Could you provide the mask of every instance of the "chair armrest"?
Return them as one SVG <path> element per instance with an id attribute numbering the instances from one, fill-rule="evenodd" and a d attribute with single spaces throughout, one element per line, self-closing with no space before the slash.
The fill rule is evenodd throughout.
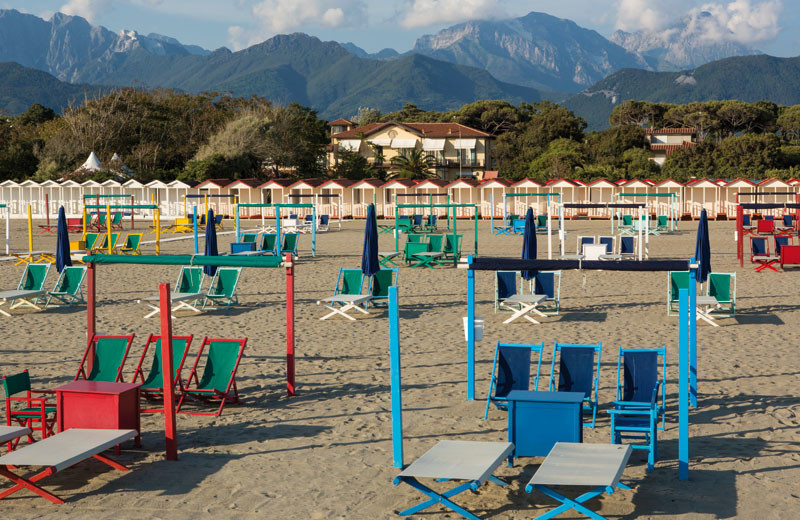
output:
<path id="1" fill-rule="evenodd" d="M 607 410 L 608 413 L 614 415 L 630 415 L 649 416 L 653 415 L 654 409 L 643 409 Z"/>
<path id="2" fill-rule="evenodd" d="M 652 404 L 648 402 L 626 401 L 614 401 L 610 403 L 613 407 L 622 408 L 651 408 Z"/>
<path id="3" fill-rule="evenodd" d="M 53 390 L 31 390 L 31 393 L 38 394 L 53 394 L 53 396 L 56 392 Z"/>

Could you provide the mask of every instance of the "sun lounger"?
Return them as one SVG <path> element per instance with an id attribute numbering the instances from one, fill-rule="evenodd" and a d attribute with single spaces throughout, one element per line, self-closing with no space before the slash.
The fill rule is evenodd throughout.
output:
<path id="1" fill-rule="evenodd" d="M 21 490 L 26 489 L 56 504 L 64 504 L 62 499 L 43 489 L 35 483 L 46 477 L 93 457 L 116 469 L 128 471 L 126 467 L 101 454 L 102 452 L 127 440 L 134 438 L 139 434 L 134 430 L 74 429 L 70 429 L 0 457 L 0 475 L 14 482 L 14 487 L 0 492 L 0 500 Z M 40 472 L 29 477 L 21 477 L 10 470 L 22 466 L 36 466 L 46 468 Z"/>
<path id="2" fill-rule="evenodd" d="M 86 266 L 67 266 L 62 270 L 53 290 L 48 293 L 48 298 L 45 304 L 46 309 L 54 297 L 69 307 L 73 303 L 85 303 L 82 291 L 82 286 L 86 273 Z"/>
<path id="3" fill-rule="evenodd" d="M 138 379 L 142 383 L 139 389 L 141 395 L 148 399 L 154 399 L 163 398 L 163 379 L 161 349 L 161 336 L 150 334 L 136 368 L 132 382 L 136 383 Z M 171 341 L 172 351 L 173 378 L 174 386 L 183 389 L 183 381 L 181 375 L 183 366 L 189 351 L 193 336 L 173 336 Z M 151 344 L 153 348 L 153 360 L 146 378 L 144 374 L 143 365 Z M 142 409 L 142 413 L 164 413 L 164 408 Z"/>
<path id="4" fill-rule="evenodd" d="M 90 251 L 91 254 L 101 254 L 108 253 L 109 249 L 109 235 L 107 232 L 99 242 L 99 246 L 96 241 L 94 247 Z M 110 240 L 111 240 L 111 245 L 110 247 L 113 252 L 116 248 L 121 233 L 116 233 L 112 232 Z"/>
<path id="5" fill-rule="evenodd" d="M 0 444 L 5 443 L 10 443 L 20 438 L 31 434 L 31 430 L 26 427 L 0 425 Z"/>
<path id="6" fill-rule="evenodd" d="M 584 413 L 591 413 L 591 421 L 583 424 L 594 429 L 598 403 L 599 374 L 601 363 L 602 344 L 560 344 L 556 342 L 551 364 L 551 373 L 549 383 L 549 391 L 570 392 L 582 392 L 584 396 Z M 556 361 L 558 357 L 558 370 L 556 370 Z M 556 385 L 556 373 L 558 380 Z"/>
<path id="7" fill-rule="evenodd" d="M 31 432 L 37 431 L 41 432 L 41 437 L 45 438 L 49 435 L 53 435 L 57 409 L 55 402 L 48 402 L 46 397 L 34 397 L 34 395 L 51 395 L 53 391 L 40 391 L 32 390 L 28 370 L 2 378 L 2 385 L 5 393 L 6 423 L 9 428 L 14 421 L 23 429 L 28 431 L 27 436 L 30 442 L 35 442 Z M 8 440 L 8 451 L 14 450 L 20 438 L 13 440 Z M 16 407 L 14 403 L 21 403 Z"/>
<path id="8" fill-rule="evenodd" d="M 202 267 L 188 266 L 183 266 L 180 271 L 178 279 L 171 295 L 171 301 L 174 306 L 171 310 L 172 318 L 177 310 L 188 309 L 198 313 L 202 312 L 196 307 L 205 297 L 202 288 L 205 276 Z M 153 310 L 143 318 L 145 319 L 157 314 L 160 312 L 160 297 L 158 295 L 138 300 L 137 303 L 143 304 Z"/>
<path id="9" fill-rule="evenodd" d="M 84 379 L 91 381 L 114 382 L 123 382 L 122 370 L 133 341 L 135 334 L 117 336 L 99 335 L 95 334 L 89 341 L 74 380 Z M 93 350 L 93 357 L 90 371 L 87 365 L 87 359 Z"/>
<path id="10" fill-rule="evenodd" d="M 182 414 L 220 416 L 226 403 L 240 403 L 235 377 L 248 339 L 211 339 L 206 337 L 203 341 L 177 406 L 177 411 Z M 195 398 L 208 401 L 219 400 L 221 404 L 216 412 L 185 412 L 181 410 L 186 397 Z M 198 365 L 206 348 L 208 349 L 202 376 L 198 377 Z"/>
<path id="11" fill-rule="evenodd" d="M 231 304 L 238 304 L 237 286 L 241 277 L 242 267 L 218 267 L 211 281 L 209 290 L 205 295 L 203 306 L 204 310 L 209 303 L 213 305 L 220 305 L 224 304 L 226 310 L 230 308 Z"/>
<path id="12" fill-rule="evenodd" d="M 281 258 L 287 253 L 291 253 L 293 257 L 299 256 L 297 251 L 299 243 L 299 233 L 283 233 L 283 241 L 280 248 L 280 252 Z"/>
<path id="13" fill-rule="evenodd" d="M 517 281 L 519 273 L 518 271 L 495 271 L 495 297 L 494 301 L 495 313 L 501 308 L 501 302 L 506 299 L 517 294 L 521 291 Z"/>
<path id="14" fill-rule="evenodd" d="M 512 390 L 531 390 L 530 380 L 532 371 L 531 366 L 533 353 L 538 353 L 536 364 L 536 373 L 534 377 L 533 390 L 537 390 L 541 364 L 541 360 L 544 343 L 536 344 L 521 344 L 501 343 L 497 341 L 496 346 L 487 401 L 483 420 L 487 420 L 490 403 L 494 403 L 499 409 L 507 410 L 507 401 L 506 397 Z"/>
<path id="15" fill-rule="evenodd" d="M 364 277 L 361 269 L 340 268 L 333 296 L 316 301 L 318 305 L 323 304 L 331 312 L 319 319 L 324 320 L 340 314 L 353 322 L 355 319 L 347 314 L 349 310 L 357 310 L 364 314 L 368 314 L 365 309 L 371 297 L 369 294 L 362 294 Z"/>
<path id="16" fill-rule="evenodd" d="M 24 306 L 31 307 L 38 310 L 42 310 L 38 305 L 40 299 L 48 293 L 44 287 L 51 264 L 27 264 L 16 290 L 12 290 L 0 292 L 0 305 L 10 301 L 10 305 L 9 309 L 13 309 Z M 10 314 L 0 308 L 0 314 L 10 318 Z"/>

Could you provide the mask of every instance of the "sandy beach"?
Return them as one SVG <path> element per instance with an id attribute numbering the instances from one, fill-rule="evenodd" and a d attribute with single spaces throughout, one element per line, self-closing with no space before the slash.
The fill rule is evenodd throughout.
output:
<path id="1" fill-rule="evenodd" d="M 563 272 L 560 314 L 533 325 L 522 320 L 503 326 L 507 313 L 493 313 L 494 274 L 479 271 L 476 276 L 477 315 L 486 318 L 485 336 L 477 346 L 477 401 L 466 401 L 466 347 L 462 325 L 466 310 L 466 270 L 400 268 L 399 287 L 406 465 L 442 439 L 506 440 L 506 413 L 492 408 L 487 421 L 482 421 L 495 341 L 546 344 L 538 389 L 546 389 L 554 342 L 603 344 L 597 427 L 584 430 L 584 442 L 609 443 L 608 403 L 614 399 L 618 347 L 668 347 L 667 430 L 659 433 L 660 458 L 654 470 L 646 471 L 646 453 L 635 451 L 622 478 L 632 488 L 589 501 L 587 506 L 612 519 L 792 518 L 800 514 L 797 486 L 800 476 L 800 390 L 796 384 L 800 366 L 794 338 L 800 334 L 797 273 L 754 272 L 748 261 L 742 269 L 736 260 L 733 222 L 709 222 L 713 271 L 737 273 L 737 316 L 720 320 L 721 328 L 698 324 L 699 406 L 690 413 L 691 480 L 679 482 L 677 468 L 678 318 L 666 316 L 667 278 L 665 273 Z M 352 322 L 337 318 L 320 322 L 326 310 L 315 301 L 332 294 L 339 267 L 359 267 L 364 222 L 346 222 L 342 230 L 319 234 L 316 259 L 310 256 L 310 235 L 301 238 L 296 285 L 297 397 L 285 397 L 285 334 L 284 269 L 244 269 L 239 291 L 241 306 L 181 316 L 174 321 L 174 335 L 194 334 L 193 354 L 204 336 L 249 338 L 237 379 L 244 404 L 227 406 L 221 418 L 178 415 L 179 462 L 164 461 L 163 416 L 143 415 L 142 449 L 127 443 L 118 459 L 133 471 L 117 472 L 96 461 L 85 462 L 43 481 L 44 487 L 68 501 L 58 507 L 23 490 L 0 504 L 4 518 L 55 518 L 134 519 L 149 518 L 388 519 L 423 499 L 412 487 L 393 485 L 389 392 L 388 313 L 378 308 Z M 86 343 L 86 306 L 17 312 L 2 321 L 0 375 L 29 370 L 36 389 L 54 388 L 73 379 Z M 97 331 L 113 334 L 137 334 L 123 374 L 130 380 L 148 334 L 160 332 L 157 318 L 142 319 L 148 311 L 134 300 L 156 294 L 158 282 L 175 282 L 177 266 L 98 266 Z M 557 504 L 538 492 L 526 493 L 524 487 L 543 459 L 521 457 L 511 469 L 503 463 L 495 474 L 510 484 L 505 489 L 488 483 L 477 494 L 459 494 L 455 501 L 482 518 L 531 519 Z M 694 253 L 696 222 L 681 222 L 679 233 L 650 238 L 650 258 L 688 258 Z M 519 257 L 522 238 L 491 235 L 488 222 L 479 222 L 479 255 Z M 566 223 L 570 253 L 579 234 L 608 234 L 609 222 L 571 221 Z M 0 263 L 0 288 L 15 288 L 23 269 L 8 261 Z M 13 221 L 12 250 L 28 247 L 24 221 Z M 432 519 L 455 518 L 453 513 L 436 505 L 415 517 Z M 165 242 L 162 253 L 190 253 L 192 241 Z M 472 221 L 458 221 L 466 252 L 472 251 Z M 36 235 L 34 249 L 53 249 L 56 235 Z M 381 251 L 393 247 L 391 235 L 380 235 Z M 220 235 L 220 249 L 227 252 L 232 235 Z M 539 258 L 546 254 L 546 241 L 539 236 Z M 53 268 L 47 283 L 51 288 L 57 276 Z M 558 518 L 583 518 L 572 511 Z M 452 483 L 440 483 L 433 488 L 447 490 Z"/>

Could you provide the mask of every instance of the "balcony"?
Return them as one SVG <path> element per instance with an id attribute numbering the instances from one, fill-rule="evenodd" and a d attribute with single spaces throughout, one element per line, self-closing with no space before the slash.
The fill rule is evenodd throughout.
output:
<path id="1" fill-rule="evenodd" d="M 460 167 L 465 168 L 479 168 L 483 167 L 483 161 L 479 159 L 471 160 L 473 159 L 465 158 L 460 161 L 456 160 L 447 160 L 447 167 L 452 168 L 456 168 Z"/>

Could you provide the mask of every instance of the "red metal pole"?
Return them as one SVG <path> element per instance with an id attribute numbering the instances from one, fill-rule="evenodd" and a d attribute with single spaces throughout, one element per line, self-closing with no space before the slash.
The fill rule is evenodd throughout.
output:
<path id="1" fill-rule="evenodd" d="M 294 349 L 295 345 L 294 334 L 294 270 L 292 254 L 288 253 L 285 258 L 286 272 L 286 298 L 287 302 L 286 321 L 287 353 L 287 396 L 295 396 L 295 358 Z"/>
<path id="2" fill-rule="evenodd" d="M 92 361 L 94 358 L 94 343 L 91 341 L 96 332 L 96 265 L 91 262 L 87 264 L 87 342 L 89 342 L 89 352 L 87 356 L 88 369 L 91 371 L 92 367 Z"/>
<path id="3" fill-rule="evenodd" d="M 159 283 L 161 327 L 161 354 L 162 364 L 165 428 L 166 459 L 172 461 L 178 460 L 177 447 L 176 417 L 173 372 L 174 361 L 172 354 L 172 336 L 170 283 Z"/>
<path id="4" fill-rule="evenodd" d="M 737 256 L 740 262 L 740 267 L 744 266 L 743 265 L 743 245 L 744 241 L 743 218 L 743 209 L 740 203 L 737 207 L 736 234 L 737 238 Z M 737 196 L 738 199 L 738 193 Z"/>

